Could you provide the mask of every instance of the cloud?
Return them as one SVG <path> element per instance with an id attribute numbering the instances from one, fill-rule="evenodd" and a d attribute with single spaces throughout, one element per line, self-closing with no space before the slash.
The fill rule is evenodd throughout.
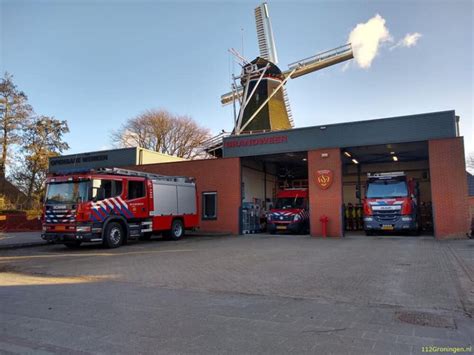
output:
<path id="1" fill-rule="evenodd" d="M 354 58 L 359 67 L 366 69 L 371 66 L 372 62 L 379 52 L 380 47 L 384 43 L 393 41 L 388 29 L 385 25 L 386 22 L 384 18 L 378 14 L 377 14 L 365 23 L 359 23 L 349 34 L 348 42 L 352 44 L 354 54 Z M 348 69 L 345 66 L 343 70 Z"/>
<path id="2" fill-rule="evenodd" d="M 413 33 L 407 33 L 404 38 L 398 41 L 397 44 L 391 47 L 390 50 L 392 50 L 399 47 L 405 47 L 407 48 L 415 46 L 420 38 L 422 37 L 422 34 L 418 33 L 419 32 L 415 32 Z"/>

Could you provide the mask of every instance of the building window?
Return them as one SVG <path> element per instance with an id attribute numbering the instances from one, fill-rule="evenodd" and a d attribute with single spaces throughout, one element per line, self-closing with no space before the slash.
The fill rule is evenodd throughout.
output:
<path id="1" fill-rule="evenodd" d="M 217 219 L 217 192 L 203 192 L 202 195 L 202 219 L 204 220 L 208 220 Z"/>
<path id="2" fill-rule="evenodd" d="M 128 199 L 133 199 L 140 198 L 145 196 L 145 190 L 144 181 L 129 181 L 128 184 Z"/>

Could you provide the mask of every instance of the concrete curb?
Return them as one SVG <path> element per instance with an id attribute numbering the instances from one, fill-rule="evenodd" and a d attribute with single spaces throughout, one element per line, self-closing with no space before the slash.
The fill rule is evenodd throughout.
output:
<path id="1" fill-rule="evenodd" d="M 45 246 L 50 245 L 50 244 L 44 241 L 41 241 L 37 242 L 31 242 L 19 243 L 3 245 L 0 245 L 0 250 L 17 249 L 21 248 L 25 248 L 41 246 Z"/>

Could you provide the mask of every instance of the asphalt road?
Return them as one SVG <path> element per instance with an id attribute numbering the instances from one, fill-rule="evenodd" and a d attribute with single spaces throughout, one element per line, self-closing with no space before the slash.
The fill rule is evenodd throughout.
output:
<path id="1" fill-rule="evenodd" d="M 473 303 L 474 299 L 474 240 L 438 242 L 428 237 L 356 237 L 334 240 L 295 236 L 253 236 L 234 237 L 193 237 L 177 242 L 155 241 L 136 243 L 114 250 L 89 245 L 74 252 L 59 245 L 0 251 L 0 353 L 267 353 L 422 353 L 422 346 L 468 347 L 474 343 Z"/>

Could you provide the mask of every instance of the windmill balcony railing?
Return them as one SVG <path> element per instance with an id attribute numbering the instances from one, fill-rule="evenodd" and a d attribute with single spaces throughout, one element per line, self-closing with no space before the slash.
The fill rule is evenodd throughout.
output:
<path id="1" fill-rule="evenodd" d="M 222 145 L 223 139 L 229 136 L 230 136 L 230 132 L 223 132 L 203 142 L 202 145 L 203 149 L 209 149 Z"/>
<path id="2" fill-rule="evenodd" d="M 240 132 L 240 135 L 247 135 L 258 134 L 271 132 L 276 130 L 266 129 L 262 129 L 264 130 L 256 130 L 244 131 Z"/>

